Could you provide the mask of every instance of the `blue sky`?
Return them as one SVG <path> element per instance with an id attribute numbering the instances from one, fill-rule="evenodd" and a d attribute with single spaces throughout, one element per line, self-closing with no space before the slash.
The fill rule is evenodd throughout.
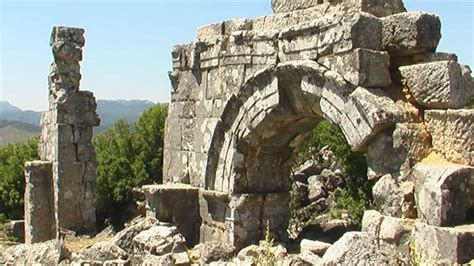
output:
<path id="1" fill-rule="evenodd" d="M 52 57 L 49 45 L 49 36 L 53 25 L 61 25 L 81 27 L 86 29 L 86 44 L 82 66 L 83 79 L 81 85 L 81 90 L 92 90 L 98 99 L 146 99 L 156 102 L 168 102 L 170 95 L 170 87 L 167 72 L 171 67 L 171 49 L 174 44 L 188 43 L 193 41 L 197 27 L 211 23 L 233 18 L 251 18 L 271 14 L 270 0 L 125 0 L 86 0 L 64 1 L 54 0 L 44 1 L 0 0 L 0 100 L 6 100 L 24 109 L 43 110 L 47 108 L 47 76 Z M 443 38 L 437 50 L 457 53 L 461 63 L 474 66 L 474 0 L 405 0 L 405 6 L 412 11 L 418 10 L 436 13 L 441 17 Z"/>

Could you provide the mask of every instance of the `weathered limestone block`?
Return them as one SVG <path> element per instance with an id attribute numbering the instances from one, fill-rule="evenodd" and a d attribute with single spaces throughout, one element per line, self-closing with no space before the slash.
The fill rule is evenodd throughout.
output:
<path id="1" fill-rule="evenodd" d="M 281 61 L 316 59 L 319 57 L 349 52 L 357 48 L 363 48 L 371 50 L 381 50 L 382 46 L 382 25 L 380 20 L 367 14 L 352 11 L 343 13 L 330 13 L 318 19 L 284 28 L 279 35 L 279 56 Z M 341 19 L 345 23 L 340 23 Z"/>
<path id="2" fill-rule="evenodd" d="M 402 149 L 406 155 L 408 161 L 406 161 L 409 167 L 413 166 L 422 159 L 426 157 L 431 151 L 432 146 L 431 141 L 431 136 L 427 129 L 425 125 L 421 123 L 397 123 L 395 129 L 393 133 L 393 147 L 396 148 Z"/>
<path id="3" fill-rule="evenodd" d="M 34 243 L 42 242 L 56 238 L 56 231 L 54 219 L 52 175 L 52 163 L 43 161 L 35 161 L 25 163 L 25 182 L 26 186 L 25 191 L 25 243 L 29 244 Z"/>
<path id="4" fill-rule="evenodd" d="M 412 174 L 416 184 L 416 197 L 418 216 L 421 220 L 426 222 L 431 225 L 442 226 L 456 225 L 464 222 L 470 205 L 469 198 L 470 194 L 468 190 L 469 184 L 471 179 L 474 175 L 474 168 L 460 165 L 441 165 L 424 163 L 420 163 L 415 166 Z"/>
<path id="5" fill-rule="evenodd" d="M 386 52 L 382 52 L 364 49 L 356 49 L 346 54 L 323 57 L 317 61 L 321 63 L 327 67 L 338 72 L 348 81 L 357 86 L 368 87 L 385 87 L 391 84 L 390 73 L 389 74 L 390 57 Z"/>
<path id="6" fill-rule="evenodd" d="M 333 265 L 340 264 L 347 265 L 351 264 L 364 265 L 370 264 L 379 265 L 383 265 L 388 264 L 388 257 L 379 250 L 376 239 L 365 232 L 348 232 L 331 246 L 326 252 L 323 257 L 322 264 L 327 265 Z"/>
<path id="7" fill-rule="evenodd" d="M 336 120 L 341 127 L 349 143 L 354 150 L 365 150 L 370 139 L 385 129 L 392 126 L 397 122 L 402 119 L 401 111 L 395 103 L 387 96 L 383 90 L 379 89 L 372 89 L 370 90 L 360 87 L 348 96 L 349 100 L 344 109 L 343 119 L 339 121 Z"/>
<path id="8" fill-rule="evenodd" d="M 454 263 L 464 264 L 465 263 L 469 263 L 474 257 L 474 225 L 466 225 L 450 228 L 431 226 L 417 221 L 412 236 L 415 248 L 421 262 L 428 264 L 443 264 L 450 265 Z"/>
<path id="9" fill-rule="evenodd" d="M 407 155 L 405 150 L 398 147 L 394 147 L 392 135 L 393 129 L 387 129 L 376 136 L 370 143 L 367 149 L 368 179 L 372 180 L 376 180 L 381 177 L 387 174 L 398 172 L 400 171 L 407 158 Z"/>
<path id="10" fill-rule="evenodd" d="M 440 154 L 442 154 L 448 161 L 456 163 L 474 166 L 474 109 L 461 109 L 459 110 L 431 110 L 425 112 L 425 122 L 432 137 L 433 149 Z"/>
<path id="11" fill-rule="evenodd" d="M 224 33 L 224 24 L 222 23 L 214 23 L 205 26 L 199 27 L 197 31 L 197 39 L 200 41 L 210 41 L 217 38 L 222 36 Z"/>
<path id="12" fill-rule="evenodd" d="M 344 3 L 349 6 L 353 6 L 360 11 L 370 13 L 378 17 L 381 17 L 391 15 L 402 12 L 405 12 L 406 10 L 401 0 L 393 0 L 389 1 L 383 0 L 272 0 L 272 8 L 275 13 L 289 12 L 308 8 L 323 4 L 324 3 L 329 3 L 333 4 Z"/>
<path id="13" fill-rule="evenodd" d="M 316 241 L 305 239 L 303 239 L 300 243 L 300 252 L 303 253 L 306 251 L 309 251 L 317 255 L 322 256 L 323 256 L 326 251 L 327 251 L 330 246 L 331 248 L 331 244 L 320 241 Z"/>
<path id="14" fill-rule="evenodd" d="M 440 18 L 434 15 L 420 12 L 406 12 L 382 18 L 383 30 L 383 49 L 389 52 L 392 57 L 395 57 L 435 51 L 440 40 L 441 36 L 441 24 L 439 19 Z"/>
<path id="15" fill-rule="evenodd" d="M 58 27 L 53 27 L 53 31 L 51 37 L 50 44 L 52 47 L 55 60 L 69 62 L 76 62 L 82 60 L 82 48 L 85 43 L 84 33 L 84 29 L 78 28 L 65 27 L 57 26 Z"/>
<path id="16" fill-rule="evenodd" d="M 142 187 L 142 188 L 147 200 L 147 216 L 156 217 L 159 221 L 164 222 L 171 223 L 176 226 L 181 234 L 183 234 L 189 244 L 193 245 L 197 243 L 199 239 L 199 228 L 201 221 L 199 213 L 198 188 L 187 185 L 175 184 L 168 184 L 166 185 L 150 185 Z"/>
<path id="17" fill-rule="evenodd" d="M 468 69 L 460 66 L 456 61 L 439 61 L 437 62 L 427 63 L 401 67 L 400 70 L 402 76 L 405 80 L 408 88 L 411 94 L 419 105 L 426 108 L 433 109 L 461 108 L 469 102 L 469 98 L 474 94 L 474 83 L 472 83 L 472 78 Z"/>
<path id="18" fill-rule="evenodd" d="M 70 253 L 67 249 L 62 241 L 58 240 L 50 240 L 42 243 L 26 244 L 17 245 L 10 248 L 5 252 L 6 256 L 7 265 L 57 265 L 64 260 L 70 258 Z"/>
<path id="19" fill-rule="evenodd" d="M 160 256 L 169 253 L 178 253 L 186 251 L 186 243 L 184 238 L 178 231 L 177 227 L 171 226 L 158 225 L 151 228 L 141 232 L 134 237 L 133 238 L 133 247 L 134 249 L 133 254 L 151 254 Z"/>
<path id="20" fill-rule="evenodd" d="M 414 183 L 401 181 L 400 177 L 393 174 L 387 174 L 380 178 L 380 180 L 374 185 L 372 189 L 375 203 L 379 210 L 385 215 L 396 217 L 412 218 L 416 218 L 415 200 L 414 196 L 415 188 Z"/>
<path id="21" fill-rule="evenodd" d="M 280 193 L 278 194 L 233 194 L 229 204 L 231 211 L 231 216 L 233 219 L 233 236 L 234 246 L 241 248 L 246 246 L 251 243 L 260 239 L 263 234 L 265 228 L 268 224 L 270 231 L 280 235 L 285 235 L 288 224 L 289 210 L 288 204 L 289 198 L 289 193 Z"/>

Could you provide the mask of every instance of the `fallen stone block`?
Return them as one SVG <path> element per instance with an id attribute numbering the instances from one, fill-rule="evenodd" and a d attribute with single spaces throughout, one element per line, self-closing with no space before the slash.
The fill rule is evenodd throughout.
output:
<path id="1" fill-rule="evenodd" d="M 46 265 L 57 265 L 64 260 L 68 259 L 70 257 L 70 253 L 61 241 L 57 240 L 51 240 L 46 242 L 31 244 L 23 244 L 12 247 L 6 250 L 4 254 L 7 265 L 39 265 L 37 264 Z"/>
<path id="2" fill-rule="evenodd" d="M 322 259 L 323 265 L 341 265 L 351 264 L 364 265 L 370 264 L 377 265 L 384 265 L 389 263 L 390 259 L 378 249 L 378 247 L 376 239 L 371 237 L 367 232 L 349 232 L 337 241 L 327 250 Z"/>
<path id="3" fill-rule="evenodd" d="M 444 156 L 450 162 L 474 166 L 474 109 L 460 109 L 458 110 L 430 110 L 425 112 L 425 123 L 432 137 L 433 149 L 438 153 Z"/>
<path id="4" fill-rule="evenodd" d="M 434 164 L 420 163 L 414 167 L 412 175 L 416 184 L 416 197 L 418 216 L 421 220 L 431 225 L 440 226 L 445 226 L 461 224 L 464 222 L 470 205 L 469 198 L 470 195 L 468 189 L 471 178 L 474 174 L 474 168 L 460 165 L 438 165 Z"/>
<path id="5" fill-rule="evenodd" d="M 433 109 L 446 109 L 451 108 L 456 109 L 461 108 L 467 104 L 471 96 L 474 95 L 474 85 L 469 71 L 454 61 L 437 61 L 439 62 L 426 63 L 400 67 L 400 71 L 402 76 L 405 80 L 407 88 L 418 104 L 424 108 Z"/>
<path id="6" fill-rule="evenodd" d="M 455 263 L 462 264 L 469 263 L 474 257 L 474 225 L 466 225 L 450 228 L 431 226 L 420 222 L 416 222 L 414 228 L 412 235 L 415 253 L 415 255 L 419 257 L 420 262 L 424 264 L 439 264 L 451 265 Z"/>
<path id="7" fill-rule="evenodd" d="M 406 12 L 382 18 L 383 32 L 382 42 L 383 44 L 383 50 L 387 50 L 392 57 L 396 57 L 428 52 L 434 52 L 436 49 L 441 37 L 441 23 L 439 17 L 434 15 L 420 12 Z"/>
<path id="8" fill-rule="evenodd" d="M 415 186 L 412 182 L 403 182 L 400 180 L 400 176 L 393 174 L 387 174 L 380 178 L 380 180 L 372 187 L 374 202 L 380 211 L 385 215 L 396 217 L 412 218 L 416 218 L 416 213 L 414 192 Z"/>
<path id="9" fill-rule="evenodd" d="M 300 252 L 303 253 L 307 251 L 309 251 L 319 256 L 323 256 L 326 251 L 327 251 L 330 246 L 331 248 L 331 244 L 320 241 L 309 240 L 307 239 L 303 239 L 300 244 Z"/>
<path id="10" fill-rule="evenodd" d="M 186 242 L 183 236 L 179 234 L 177 228 L 172 226 L 157 225 L 150 228 L 137 234 L 133 239 L 133 254 L 151 254 L 159 256 L 164 255 L 170 253 L 178 253 L 186 251 Z"/>

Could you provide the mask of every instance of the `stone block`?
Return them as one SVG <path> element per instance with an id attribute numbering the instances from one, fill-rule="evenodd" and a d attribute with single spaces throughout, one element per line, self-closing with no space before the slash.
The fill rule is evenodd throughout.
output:
<path id="1" fill-rule="evenodd" d="M 425 125 L 421 123 L 397 123 L 395 129 L 393 133 L 393 147 L 398 149 L 403 150 L 406 155 L 408 161 L 406 161 L 409 167 L 413 166 L 424 158 L 431 152 L 432 148 L 431 139 L 432 141 L 431 135 L 428 131 Z"/>
<path id="2" fill-rule="evenodd" d="M 461 66 L 456 61 L 439 61 L 436 62 L 412 65 L 410 66 L 400 67 L 401 74 L 405 81 L 409 91 L 419 105 L 425 108 L 432 109 L 436 109 L 461 108 L 469 102 L 470 97 L 474 95 L 474 86 L 470 72 L 466 69 L 462 70 Z"/>
<path id="3" fill-rule="evenodd" d="M 220 37 L 224 34 L 224 24 L 222 23 L 213 23 L 215 24 L 210 24 L 205 26 L 199 27 L 197 31 L 197 39 L 200 41 L 210 41 L 214 39 L 216 39 Z"/>
<path id="4" fill-rule="evenodd" d="M 372 189 L 373 192 L 374 202 L 382 214 L 395 217 L 416 218 L 415 199 L 414 195 L 415 191 L 415 185 L 411 182 L 404 182 L 400 180 L 400 177 L 395 174 L 388 174 L 381 177 Z"/>
<path id="5" fill-rule="evenodd" d="M 376 239 L 372 237 L 366 232 L 349 232 L 345 234 L 329 248 L 323 256 L 322 265 L 334 265 L 339 264 L 346 265 L 350 265 L 354 264 L 359 265 L 369 265 L 367 264 L 381 265 L 386 264 L 385 256 L 378 247 Z"/>
<path id="6" fill-rule="evenodd" d="M 252 20 L 246 19 L 233 19 L 231 20 L 225 21 L 223 26 L 224 30 L 223 31 L 225 35 L 229 35 L 233 32 L 238 31 L 244 31 L 251 30 L 253 25 L 252 24 Z"/>
<path id="7" fill-rule="evenodd" d="M 380 231 L 380 227 L 384 218 L 384 216 L 379 212 L 375 210 L 368 210 L 364 212 L 364 213 L 362 221 L 362 226 L 361 231 L 369 233 L 370 235 L 374 237 L 378 237 Z"/>
<path id="8" fill-rule="evenodd" d="M 380 231 L 378 237 L 379 241 L 397 246 L 405 245 L 409 242 L 412 230 L 414 226 L 414 220 L 408 219 L 403 219 L 385 216 L 380 226 Z"/>
<path id="9" fill-rule="evenodd" d="M 319 256 L 323 256 L 324 254 L 331 245 L 331 244 L 320 241 L 309 240 L 307 239 L 303 239 L 300 243 L 300 252 L 303 253 L 307 251 L 309 251 Z"/>
<path id="10" fill-rule="evenodd" d="M 175 185 L 169 184 L 167 185 L 150 185 L 142 187 L 142 190 L 145 194 L 147 201 L 147 216 L 151 216 L 156 218 L 160 221 L 174 224 L 187 240 L 188 244 L 195 245 L 199 240 L 199 227 L 201 223 L 201 219 L 199 213 L 199 205 L 198 188 L 187 185 Z"/>
<path id="11" fill-rule="evenodd" d="M 9 237 L 13 237 L 17 240 L 19 240 L 16 242 L 24 243 L 25 241 L 25 221 L 23 220 L 13 220 L 6 223 L 5 224 L 5 232 Z"/>
<path id="12" fill-rule="evenodd" d="M 474 225 L 467 225 L 450 228 L 431 226 L 417 221 L 412 236 L 414 245 L 419 258 L 423 263 L 430 264 L 440 264 L 451 265 L 455 263 L 458 264 L 465 264 L 474 259 Z"/>
<path id="13" fill-rule="evenodd" d="M 387 16 L 406 11 L 402 0 L 389 1 L 383 0 L 316 0 L 272 0 L 272 8 L 275 13 L 289 12 L 313 7 L 324 3 L 339 4 L 343 3 L 349 6 L 355 7 L 359 11 L 370 13 L 378 17 Z"/>
<path id="14" fill-rule="evenodd" d="M 368 87 L 385 87 L 391 84 L 391 80 L 389 71 L 390 59 L 389 55 L 385 52 L 376 51 L 364 49 L 356 49 L 348 53 L 341 55 L 329 56 L 318 59 L 318 61 L 329 68 L 336 71 L 344 77 L 348 81 L 357 86 Z"/>
<path id="15" fill-rule="evenodd" d="M 420 12 L 406 12 L 382 18 L 383 32 L 382 42 L 383 50 L 387 50 L 392 57 L 397 57 L 435 51 L 440 40 L 441 36 L 441 23 L 439 17 L 434 15 Z"/>
<path id="16" fill-rule="evenodd" d="M 55 222 L 53 204 L 53 176 L 52 165 L 50 162 L 40 161 L 35 161 L 25 163 L 25 182 L 26 186 L 25 191 L 25 243 L 29 244 L 34 243 L 42 242 L 56 238 Z"/>
<path id="17" fill-rule="evenodd" d="M 342 118 L 338 123 L 341 127 L 349 143 L 354 150 L 365 150 L 369 141 L 380 132 L 392 126 L 397 122 L 403 119 L 401 111 L 394 101 L 387 96 L 383 90 L 379 89 L 367 89 L 360 87 L 349 95 L 349 99 L 344 108 Z"/>
<path id="18" fill-rule="evenodd" d="M 407 154 L 405 150 L 398 147 L 394 147 L 392 135 L 393 129 L 387 129 L 376 136 L 369 144 L 367 149 L 368 179 L 372 180 L 376 180 L 384 175 L 400 171 L 407 158 Z"/>
<path id="19" fill-rule="evenodd" d="M 231 211 L 231 216 L 233 219 L 233 235 L 234 246 L 241 248 L 246 246 L 253 242 L 258 241 L 263 235 L 265 227 L 268 224 L 270 231 L 275 233 L 281 236 L 285 234 L 288 224 L 289 211 L 288 207 L 289 193 L 280 193 L 278 194 L 233 194 L 229 204 Z"/>
<path id="20" fill-rule="evenodd" d="M 383 17 L 388 16 L 399 13 L 406 12 L 406 9 L 402 0 L 393 0 L 389 1 L 385 0 L 343 0 L 350 5 L 354 5 L 357 9 L 363 12 L 366 12 L 378 17 Z M 333 1 L 335 0 L 328 0 Z"/>
<path id="21" fill-rule="evenodd" d="M 415 166 L 412 174 L 416 184 L 416 197 L 418 216 L 421 220 L 431 225 L 440 226 L 447 226 L 461 224 L 465 221 L 471 203 L 467 200 L 470 195 L 468 188 L 471 179 L 474 174 L 474 168 L 460 165 L 447 165 L 420 163 Z"/>
<path id="22" fill-rule="evenodd" d="M 432 137 L 433 149 L 440 154 L 442 154 L 448 161 L 456 163 L 474 166 L 474 109 L 461 109 L 459 110 L 431 110 L 425 112 L 425 123 Z"/>

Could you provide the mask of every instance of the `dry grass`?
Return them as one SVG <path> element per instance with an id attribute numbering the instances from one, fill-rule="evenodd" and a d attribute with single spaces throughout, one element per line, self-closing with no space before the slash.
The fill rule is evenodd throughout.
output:
<path id="1" fill-rule="evenodd" d="M 80 236 L 76 237 L 73 237 L 65 240 L 65 245 L 67 249 L 71 252 L 76 252 L 84 248 L 91 246 L 96 243 L 110 240 L 111 237 L 104 237 L 106 236 L 98 237 L 94 237 L 92 238 L 84 236 Z"/>

